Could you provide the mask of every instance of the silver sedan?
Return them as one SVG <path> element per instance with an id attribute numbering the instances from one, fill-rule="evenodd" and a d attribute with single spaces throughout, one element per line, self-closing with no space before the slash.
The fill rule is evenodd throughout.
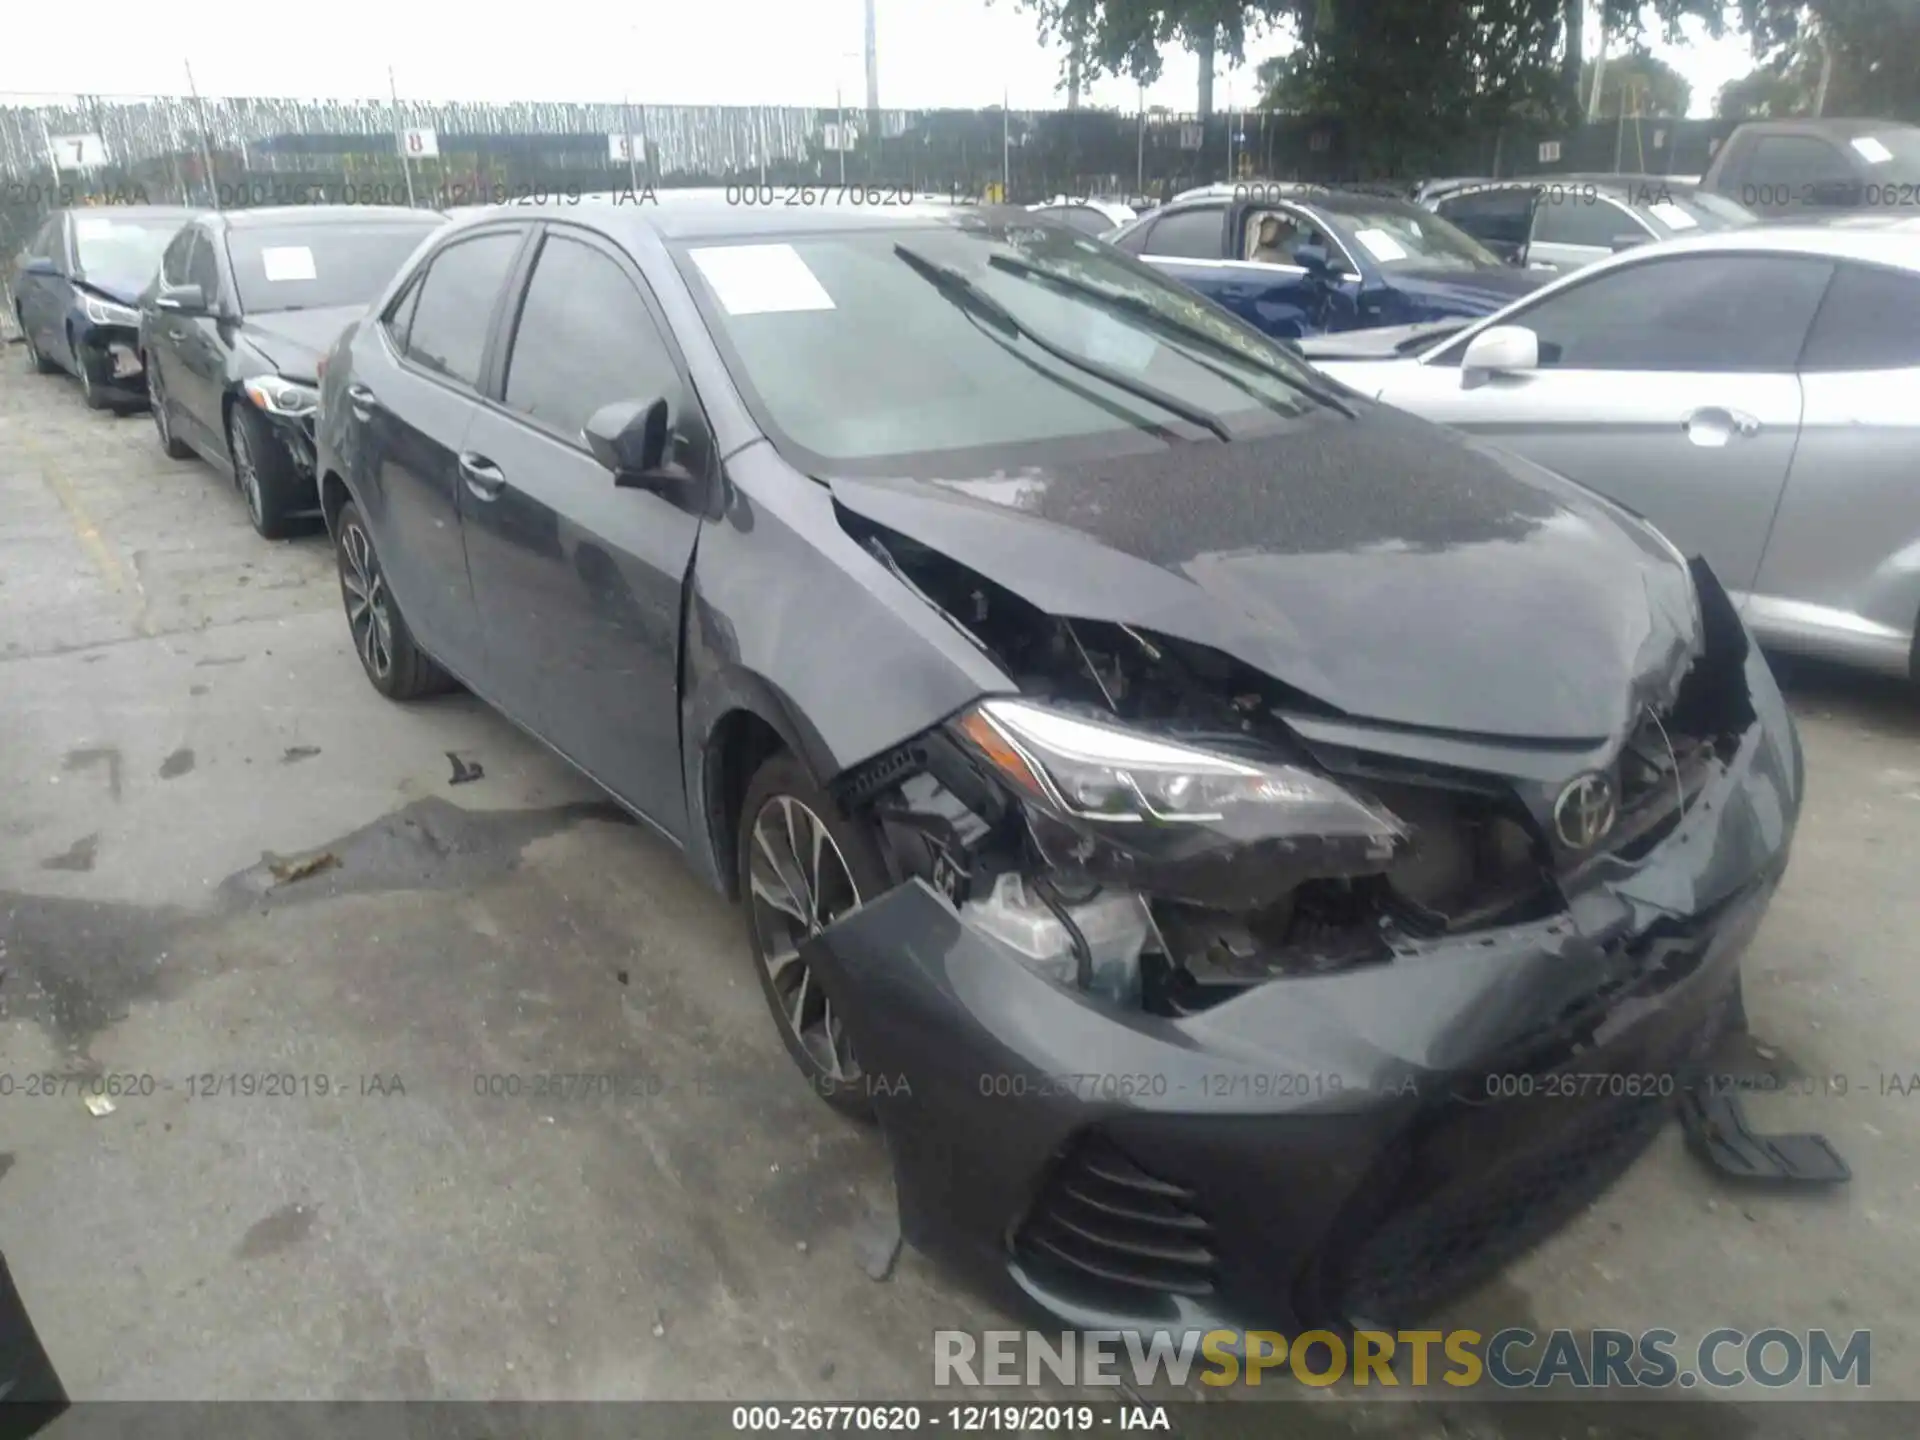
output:
<path id="1" fill-rule="evenodd" d="M 1705 556 L 1761 642 L 1920 680 L 1915 638 L 1920 615 L 1920 220 L 1835 227 L 1763 226 L 1647 245 L 1588 267 L 1482 320 L 1324 337 L 1301 346 L 1316 366 L 1362 393 L 1518 452 L 1646 516 L 1684 552 Z"/>

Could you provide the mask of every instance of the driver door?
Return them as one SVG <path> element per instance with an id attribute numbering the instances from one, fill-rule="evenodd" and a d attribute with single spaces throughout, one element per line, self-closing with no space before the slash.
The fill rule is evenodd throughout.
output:
<path id="1" fill-rule="evenodd" d="M 1492 441 L 1607 496 L 1651 521 L 1686 553 L 1704 555 L 1727 590 L 1744 593 L 1753 585 L 1798 441 L 1803 401 L 1796 361 L 1833 270 L 1825 259 L 1785 255 L 1721 254 L 1656 259 L 1614 269 L 1503 316 L 1503 323 L 1534 330 L 1541 360 L 1535 369 L 1488 375 L 1469 374 L 1461 363 L 1472 336 L 1454 341 L 1425 363 L 1396 368 L 1379 399 Z"/>

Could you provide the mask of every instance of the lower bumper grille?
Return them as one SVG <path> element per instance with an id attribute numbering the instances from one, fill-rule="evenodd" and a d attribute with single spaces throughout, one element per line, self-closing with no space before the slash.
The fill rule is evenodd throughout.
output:
<path id="1" fill-rule="evenodd" d="M 1348 1216 L 1348 1233 L 1361 1235 L 1334 1286 L 1343 1317 L 1390 1325 L 1418 1319 L 1480 1282 L 1567 1222 L 1629 1168 L 1671 1114 L 1676 1091 L 1700 1071 L 1726 1024 L 1731 994 L 1657 1052 L 1637 1059 L 1631 1073 L 1672 1075 L 1675 1085 L 1655 1087 L 1655 1093 L 1604 1099 L 1563 1120 L 1554 1110 L 1571 1108 L 1554 1099 L 1511 1100 L 1494 1107 L 1462 1108 L 1436 1121 L 1366 1187 L 1390 1207 L 1368 1225 Z M 1476 1151 L 1475 1136 L 1491 1137 L 1512 1126 L 1515 1104 L 1540 1106 L 1539 1139 L 1503 1154 L 1494 1142 L 1484 1145 L 1485 1164 L 1448 1167 L 1438 1185 L 1421 1181 L 1426 1150 L 1443 1148 L 1457 1157 Z M 1535 1097 L 1549 1093 L 1550 1072 L 1537 1078 Z M 1393 1207 L 1409 1190 L 1415 1198 Z"/>
<path id="2" fill-rule="evenodd" d="M 1014 1236 L 1014 1253 L 1025 1264 L 1070 1282 L 1093 1300 L 1114 1299 L 1137 1306 L 1144 1292 L 1196 1296 L 1212 1294 L 1217 1280 L 1213 1229 L 1198 1207 L 1195 1192 L 1147 1174 L 1107 1138 L 1095 1132 L 1082 1135 L 1055 1164 L 1035 1202 Z"/>

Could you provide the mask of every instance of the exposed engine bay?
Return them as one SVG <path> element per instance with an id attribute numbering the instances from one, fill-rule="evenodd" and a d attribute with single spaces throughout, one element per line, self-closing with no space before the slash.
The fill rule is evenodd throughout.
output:
<path id="1" fill-rule="evenodd" d="M 1187 1014 L 1279 977 L 1331 973 L 1412 953 L 1422 942 L 1551 917 L 1567 907 L 1562 882 L 1600 854 L 1635 860 L 1677 825 L 1752 716 L 1720 703 L 1728 660 L 1703 649 L 1662 714 L 1649 707 L 1615 762 L 1618 817 L 1602 851 L 1572 856 L 1502 775 L 1375 756 L 1328 758 L 1311 750 L 1281 716 L 1343 718 L 1330 708 L 1225 654 L 1131 626 L 1054 617 L 926 545 L 844 511 L 841 523 L 877 561 L 960 632 L 1051 716 L 1067 715 L 1186 746 L 1229 767 L 1244 761 L 1269 789 L 1310 781 L 1374 820 L 1348 834 L 1251 829 L 1218 815 L 1165 813 L 1125 775 L 1128 814 L 1085 811 L 1050 782 L 1024 795 L 982 757 L 1038 771 L 1019 735 L 966 721 L 927 733 L 842 777 L 841 801 L 876 820 L 897 878 L 923 877 L 972 923 L 1017 950 L 1034 970 L 1117 1003 L 1159 1014 Z"/>

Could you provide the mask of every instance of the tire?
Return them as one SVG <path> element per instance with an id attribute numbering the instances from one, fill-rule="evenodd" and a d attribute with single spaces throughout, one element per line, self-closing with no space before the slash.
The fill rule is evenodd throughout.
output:
<path id="1" fill-rule="evenodd" d="M 190 447 L 173 434 L 167 410 L 163 385 L 158 370 L 152 367 L 150 357 L 148 363 L 149 409 L 154 420 L 156 431 L 162 450 L 170 459 L 191 459 L 195 453 Z"/>
<path id="2" fill-rule="evenodd" d="M 102 411 L 114 408 L 114 404 L 96 383 L 86 355 L 81 346 L 69 335 L 70 351 L 74 357 L 76 373 L 81 387 L 83 402 L 89 410 Z"/>
<path id="3" fill-rule="evenodd" d="M 780 752 L 763 763 L 750 782 L 737 823 L 736 873 L 755 967 L 775 1025 L 789 1054 L 816 1093 L 843 1116 L 870 1123 L 874 1117 L 870 1080 L 860 1070 L 841 1017 L 834 1013 L 831 995 L 798 957 L 794 941 L 823 927 L 888 889 L 886 871 L 873 838 L 862 826 L 844 816 L 793 755 Z M 820 825 L 831 844 L 820 847 L 820 869 L 796 877 L 815 899 L 797 895 L 759 842 L 763 824 L 784 867 L 791 865 L 792 852 L 812 852 L 812 826 Z M 791 833 L 795 841 L 780 849 L 783 833 Z M 830 873 L 837 856 L 839 877 Z"/>
<path id="4" fill-rule="evenodd" d="M 299 501 L 304 485 L 286 449 L 271 435 L 268 423 L 250 404 L 236 403 L 228 411 L 227 436 L 235 487 L 246 503 L 251 524 L 262 537 L 276 541 L 290 534 L 292 513 L 303 508 Z"/>
<path id="5" fill-rule="evenodd" d="M 30 331 L 21 315 L 16 310 L 16 319 L 22 332 L 26 359 L 31 373 L 44 375 L 58 373 L 59 366 L 40 353 L 35 345 Z"/>
<path id="6" fill-rule="evenodd" d="M 417 645 L 387 587 L 365 521 L 352 501 L 343 505 L 334 522 L 334 542 L 344 604 L 355 651 L 370 682 L 387 699 L 404 702 L 455 689 L 454 680 Z"/>

